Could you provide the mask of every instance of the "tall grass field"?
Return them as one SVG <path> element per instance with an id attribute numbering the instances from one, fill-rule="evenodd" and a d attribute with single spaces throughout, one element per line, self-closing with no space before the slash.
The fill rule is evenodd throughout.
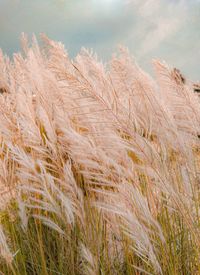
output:
<path id="1" fill-rule="evenodd" d="M 14 54 L 11 60 L 0 51 L 0 275 L 137 275 L 141 274 L 192 275 L 200 274 L 200 99 L 194 91 L 192 82 L 184 79 L 178 71 L 171 68 L 164 62 L 153 60 L 154 75 L 153 79 L 139 67 L 126 48 L 121 47 L 107 64 L 103 64 L 93 52 L 83 49 L 72 61 L 62 44 L 51 40 L 43 35 L 40 47 L 35 36 L 30 44 L 26 35 L 22 35 L 22 52 Z"/>

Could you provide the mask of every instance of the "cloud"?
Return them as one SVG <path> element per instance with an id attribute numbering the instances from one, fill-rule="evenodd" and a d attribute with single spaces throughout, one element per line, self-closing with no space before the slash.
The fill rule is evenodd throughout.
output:
<path id="1" fill-rule="evenodd" d="M 182 22 L 178 19 L 161 19 L 157 20 L 156 25 L 154 29 L 148 33 L 147 33 L 145 38 L 142 42 L 141 48 L 139 52 L 139 56 L 142 56 L 146 54 L 159 46 L 163 41 L 168 40 L 170 35 L 176 32 L 181 28 Z"/>
<path id="2" fill-rule="evenodd" d="M 141 38 L 141 43 L 140 48 L 138 52 L 139 57 L 143 56 L 147 54 L 153 50 L 159 47 L 160 44 L 165 41 L 168 41 L 172 35 L 176 33 L 181 29 L 185 22 L 184 18 L 187 18 L 187 11 L 186 6 L 184 1 L 176 1 L 156 0 L 146 0 L 142 1 L 132 0 L 131 3 L 135 11 L 135 13 L 138 18 L 138 23 L 136 28 L 146 33 Z"/>
<path id="3" fill-rule="evenodd" d="M 138 1 L 135 1 L 135 5 L 137 3 L 139 3 L 138 6 L 138 12 L 142 17 L 147 18 L 148 18 L 154 14 L 159 10 L 161 1 L 153 0 L 147 0 L 145 1 L 140 1 L 140 4 Z"/>
<path id="4" fill-rule="evenodd" d="M 108 60 L 111 54 L 116 48 L 117 44 L 123 44 L 129 48 L 131 52 L 139 62 L 146 69 L 150 69 L 150 62 L 152 58 L 161 58 L 172 64 L 174 64 L 193 78 L 199 78 L 198 74 L 199 68 L 200 52 L 198 48 L 200 44 L 200 35 L 199 31 L 200 21 L 199 11 L 200 5 L 199 1 L 194 0 L 104 0 L 41 0 L 0 0 L 0 47 L 10 55 L 14 52 L 19 50 L 19 39 L 21 31 L 26 33 L 30 36 L 33 32 L 38 36 L 40 32 L 45 32 L 50 38 L 63 42 L 73 58 L 82 46 L 89 48 L 93 48 L 104 61 Z"/>

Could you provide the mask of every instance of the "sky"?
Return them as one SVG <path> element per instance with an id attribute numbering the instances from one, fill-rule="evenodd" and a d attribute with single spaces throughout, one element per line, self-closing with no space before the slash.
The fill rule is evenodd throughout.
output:
<path id="1" fill-rule="evenodd" d="M 39 38 L 39 33 L 45 33 L 52 39 L 62 42 L 68 51 L 69 55 L 73 58 L 80 50 L 82 46 L 86 48 L 93 49 L 98 55 L 100 60 L 107 62 L 111 57 L 113 52 L 117 52 L 117 45 L 123 45 L 128 47 L 131 53 L 142 68 L 152 74 L 152 69 L 151 60 L 156 58 L 166 61 L 169 65 L 179 68 L 186 77 L 194 81 L 200 80 L 200 0 L 0 0 L 0 48 L 11 57 L 14 52 L 20 51 L 20 36 L 22 32 L 27 33 L 31 39 L 33 32 Z"/>

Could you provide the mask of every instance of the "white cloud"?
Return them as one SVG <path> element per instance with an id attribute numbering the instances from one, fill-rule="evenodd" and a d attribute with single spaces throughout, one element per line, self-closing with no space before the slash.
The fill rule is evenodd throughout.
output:
<path id="1" fill-rule="evenodd" d="M 160 44 L 165 41 L 168 41 L 170 37 L 176 33 L 181 29 L 184 24 L 187 17 L 187 5 L 185 0 L 174 1 L 170 0 L 145 0 L 143 1 L 131 0 L 132 5 L 138 18 L 137 28 L 142 31 L 146 31 L 145 35 L 142 36 L 140 48 L 138 52 L 139 56 L 140 57 L 147 54 L 153 50 L 159 47 Z"/>
<path id="2" fill-rule="evenodd" d="M 145 38 L 142 42 L 141 49 L 140 47 L 139 55 L 142 56 L 146 54 L 150 51 L 154 49 L 159 46 L 161 42 L 168 39 L 170 35 L 178 31 L 180 28 L 182 24 L 182 22 L 178 19 L 161 19 L 161 18 L 155 23 L 157 23 L 154 29 L 148 33 L 147 33 Z"/>
<path id="3" fill-rule="evenodd" d="M 101 0 L 36 0 L 32 1 L 22 0 L 0 0 L 0 47 L 6 52 L 10 54 L 19 49 L 19 37 L 21 32 L 27 32 L 30 36 L 33 31 L 37 35 L 41 32 L 45 32 L 53 39 L 62 41 L 73 57 L 81 47 L 92 48 L 99 54 L 100 57 L 107 61 L 117 44 L 123 44 L 128 47 L 139 63 L 143 65 L 145 70 L 148 69 L 152 58 L 161 58 L 178 67 L 189 75 L 195 78 L 199 78 L 199 64 L 200 52 L 198 48 L 200 44 L 200 38 L 199 27 L 200 23 L 199 10 L 199 0 Z"/>
<path id="4" fill-rule="evenodd" d="M 139 14 L 144 17 L 146 18 L 151 16 L 156 13 L 159 9 L 160 5 L 160 1 L 158 0 L 145 0 L 147 1 L 140 2 L 139 9 Z"/>

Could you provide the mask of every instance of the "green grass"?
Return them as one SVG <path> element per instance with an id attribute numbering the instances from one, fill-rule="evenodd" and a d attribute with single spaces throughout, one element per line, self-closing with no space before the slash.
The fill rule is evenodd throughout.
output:
<path id="1" fill-rule="evenodd" d="M 113 233 L 110 239 L 112 243 L 108 244 L 109 225 L 103 218 L 103 214 L 95 209 L 91 208 L 87 197 L 86 202 L 86 227 L 82 228 L 76 222 L 73 228 L 67 228 L 63 225 L 64 234 L 60 234 L 45 225 L 38 219 L 30 218 L 26 233 L 22 230 L 20 218 L 16 214 L 18 210 L 15 202 L 11 203 L 8 208 L 1 215 L 1 222 L 3 225 L 12 251 L 17 252 L 11 265 L 6 264 L 3 260 L 0 263 L 0 270 L 5 274 L 27 275 L 36 274 L 83 274 L 83 263 L 90 265 L 83 258 L 80 244 L 84 242 L 90 250 L 96 261 L 98 267 L 95 274 L 147 274 L 144 272 L 149 272 L 149 274 L 156 274 L 148 258 L 144 261 L 133 252 L 132 247 L 135 244 L 121 232 L 121 238 L 117 237 Z M 200 274 L 199 255 L 199 251 L 195 240 L 189 228 L 185 225 L 184 218 L 178 213 L 169 211 L 167 204 L 164 203 L 157 216 L 157 220 L 160 224 L 165 240 L 164 244 L 155 233 L 152 237 L 153 245 L 163 274 L 185 274 Z M 58 220 L 55 216 L 51 215 L 51 219 L 62 227 L 62 221 Z M 112 255 L 109 251 L 109 245 L 112 245 Z M 137 271 L 137 266 L 141 269 Z"/>

